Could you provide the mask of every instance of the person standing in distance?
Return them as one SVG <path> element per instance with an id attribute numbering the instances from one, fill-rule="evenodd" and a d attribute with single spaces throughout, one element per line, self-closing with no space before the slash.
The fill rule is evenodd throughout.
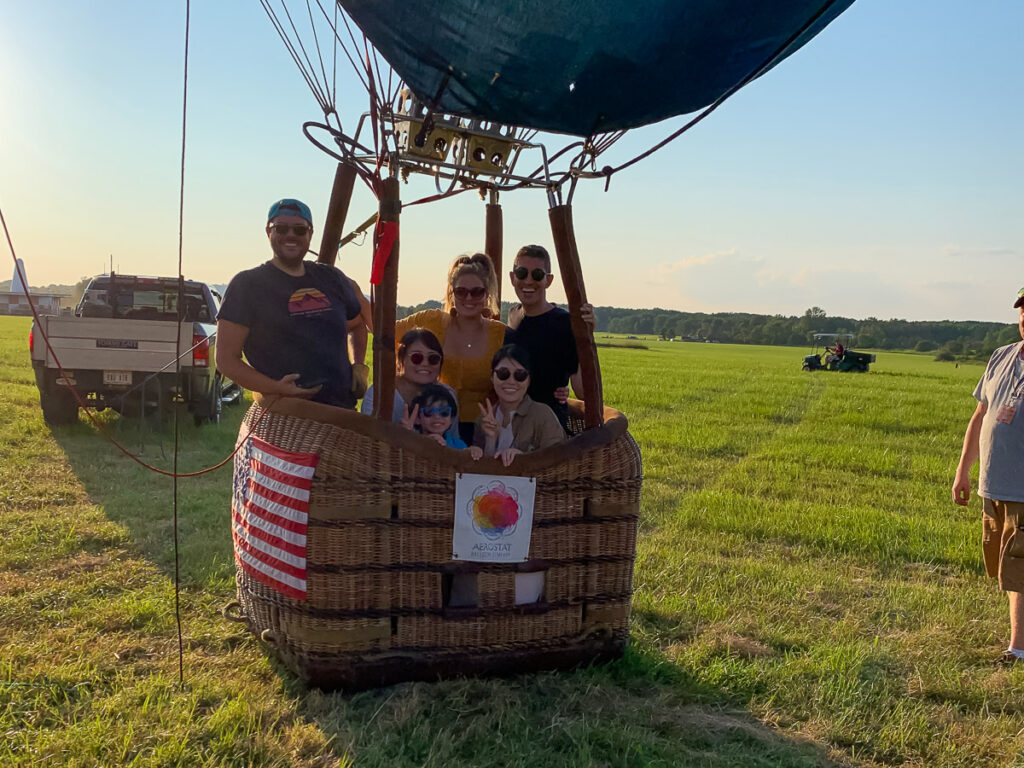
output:
<path id="1" fill-rule="evenodd" d="M 352 368 L 347 342 L 351 341 L 355 352 L 366 349 L 367 329 L 361 317 L 361 306 L 352 282 L 334 266 L 305 260 L 313 233 L 312 218 L 309 208 L 297 199 L 281 199 L 269 209 L 266 231 L 273 257 L 263 265 L 238 273 L 229 283 L 218 316 L 217 369 L 240 386 L 269 395 L 304 397 L 330 405 L 353 409 L 355 403 Z"/>
<path id="2" fill-rule="evenodd" d="M 567 387 L 571 379 L 574 391 L 580 396 L 583 391 L 576 342 L 572 331 L 569 312 L 547 301 L 546 291 L 553 281 L 550 255 L 541 245 L 525 245 L 517 253 L 509 276 L 520 304 L 509 312 L 505 344 L 515 344 L 525 348 L 532 362 L 531 376 L 528 394 L 532 400 L 549 406 L 554 412 L 563 428 L 568 431 Z M 581 315 L 592 329 L 595 323 L 592 305 L 584 304 L 581 308 Z"/>
<path id="3" fill-rule="evenodd" d="M 987 573 L 998 580 L 999 588 L 1006 592 L 1009 600 L 1010 626 L 1009 647 L 997 658 L 997 663 L 1012 664 L 1024 659 L 1024 502 L 1024 413 L 1024 341 L 995 349 L 974 392 L 978 404 L 965 433 L 962 452 L 952 488 L 953 502 L 966 507 L 971 493 L 970 469 L 980 458 L 979 493 L 983 500 L 983 553 Z M 1018 309 L 1018 329 L 1024 340 L 1024 288 L 1021 288 L 1013 306 Z"/>

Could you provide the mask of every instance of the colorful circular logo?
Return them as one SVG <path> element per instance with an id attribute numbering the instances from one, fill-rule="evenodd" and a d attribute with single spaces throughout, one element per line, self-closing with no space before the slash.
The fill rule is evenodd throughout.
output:
<path id="1" fill-rule="evenodd" d="M 475 489 L 467 506 L 467 510 L 472 520 L 473 527 L 476 532 L 488 539 L 495 540 L 514 533 L 520 517 L 520 509 L 517 492 L 511 488 L 507 488 L 501 481 L 493 481 L 485 486 L 481 485 Z"/>

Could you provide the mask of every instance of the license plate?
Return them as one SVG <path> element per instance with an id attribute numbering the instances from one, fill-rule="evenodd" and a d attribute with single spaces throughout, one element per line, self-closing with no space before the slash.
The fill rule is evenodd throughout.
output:
<path id="1" fill-rule="evenodd" d="M 116 386 L 120 385 L 127 386 L 132 384 L 132 375 L 131 371 L 104 371 L 103 376 L 103 384 Z"/>

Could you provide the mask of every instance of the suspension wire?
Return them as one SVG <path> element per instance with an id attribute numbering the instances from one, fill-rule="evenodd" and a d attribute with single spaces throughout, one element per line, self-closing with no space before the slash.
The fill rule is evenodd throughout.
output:
<path id="1" fill-rule="evenodd" d="M 290 24 L 295 32 L 299 48 L 297 48 L 290 38 L 286 29 L 271 6 L 269 0 L 259 0 L 278 34 L 320 106 L 326 114 L 329 109 L 328 100 L 319 83 L 303 63 L 299 55 L 300 48 L 308 64 L 308 57 L 298 37 L 298 33 L 293 23 Z M 282 5 L 291 23 L 291 17 L 282 1 Z"/>
<path id="2" fill-rule="evenodd" d="M 188 91 L 188 72 L 190 29 L 190 0 L 185 0 L 185 13 L 181 140 L 181 155 L 179 185 L 178 240 L 178 280 L 177 329 L 175 345 L 175 379 L 181 382 L 181 332 L 183 321 L 184 298 L 183 253 L 183 238 L 186 148 Z M 177 629 L 179 686 L 184 683 L 182 618 L 180 604 L 179 511 L 178 507 L 179 495 L 178 471 L 179 453 L 179 409 L 175 408 L 173 416 L 173 475 L 172 482 L 175 614 Z M 210 385 L 217 387 L 216 375 Z M 215 390 L 215 396 L 220 396 L 220 392 Z"/>
<path id="3" fill-rule="evenodd" d="M 337 63 L 338 59 L 337 52 L 338 45 L 332 46 L 332 89 L 335 99 L 335 109 L 337 106 Z M 338 11 L 339 6 L 336 2 L 334 5 L 334 21 L 331 27 L 332 31 L 336 28 Z M 338 116 L 339 129 L 341 125 L 340 116 Z M 320 0 L 317 0 L 318 7 L 320 4 Z M 337 117 L 337 110 L 335 114 Z M 320 6 L 322 11 L 322 6 Z"/>
<path id="4" fill-rule="evenodd" d="M 803 34 L 835 4 L 836 0 L 829 0 L 764 61 L 745 77 L 720 96 L 699 114 L 676 131 L 644 152 L 628 161 L 614 168 L 607 167 L 602 171 L 606 177 L 625 169 L 644 159 L 668 144 L 703 120 L 716 110 L 731 96 L 762 74 Z"/>
<path id="5" fill-rule="evenodd" d="M 309 71 L 314 73 L 314 69 L 313 65 L 294 20 L 284 0 L 282 0 L 281 4 L 295 37 L 295 39 L 302 53 Z M 327 94 L 321 90 L 321 105 L 326 113 L 330 107 L 330 101 Z M 310 75 L 319 86 L 320 84 L 315 74 Z M 326 82 L 321 88 L 326 89 Z"/>
<path id="6" fill-rule="evenodd" d="M 386 104 L 389 108 L 393 102 L 390 91 L 391 85 L 390 75 L 393 71 L 388 65 L 389 77 L 388 84 L 386 87 L 381 72 L 379 56 L 375 48 L 373 48 L 371 58 L 376 75 L 376 82 L 381 90 L 378 93 L 378 98 L 383 106 L 385 103 L 385 97 L 387 100 Z M 366 41 L 365 34 L 364 41 Z"/>
<path id="7" fill-rule="evenodd" d="M 381 135 L 379 125 L 381 114 L 390 114 L 402 83 L 395 84 L 395 71 L 388 66 L 386 87 L 379 52 L 370 45 L 367 37 L 361 34 L 362 44 L 358 40 L 349 18 L 340 8 L 340 4 L 334 3 L 334 18 L 328 14 L 321 0 L 315 0 L 326 23 L 334 34 L 336 43 L 334 56 L 340 48 L 368 94 L 370 103 L 370 120 L 374 138 L 372 153 L 378 160 L 372 171 L 362 167 L 350 157 L 344 147 L 340 147 L 342 154 L 338 154 L 312 138 L 306 130 L 306 136 L 317 146 L 340 162 L 348 162 L 355 166 L 357 173 L 374 196 L 378 196 L 376 185 L 385 156 L 397 150 L 396 137 L 387 132 Z M 279 35 L 293 54 L 293 59 L 319 101 L 320 93 L 314 86 L 291 42 L 273 10 L 268 7 L 268 0 L 261 0 L 268 15 L 278 28 Z M 450 189 L 402 205 L 407 206 L 440 199 L 465 191 Z M 519 128 L 512 136 L 528 143 L 539 132 L 535 129 Z M 329 124 L 323 125 L 339 140 L 348 140 L 340 130 L 340 116 L 338 116 L 339 128 L 336 132 Z M 504 191 L 519 188 L 529 185 L 528 181 L 498 187 Z M 544 168 L 542 164 L 526 178 L 531 179 L 540 174 Z M 361 64 L 357 62 L 353 53 L 362 48 Z M 340 28 L 343 24 L 349 42 L 342 39 Z M 291 22 L 291 15 L 282 0 L 282 6 Z M 562 149 L 556 156 L 560 155 L 579 142 Z M 563 183 L 569 174 L 563 174 L 557 183 Z M 319 53 L 319 37 L 314 33 Z M 306 0 L 307 8 L 311 12 L 310 0 Z"/>
<path id="8" fill-rule="evenodd" d="M 335 47 L 335 55 L 337 55 L 337 51 L 339 47 L 348 59 L 352 67 L 364 88 L 366 87 L 366 83 L 362 76 L 360 69 L 341 37 L 338 31 L 337 19 L 338 17 L 338 4 L 335 2 L 335 17 L 333 22 L 324 9 L 320 0 L 316 1 L 334 34 L 337 45 Z M 342 20 L 345 21 L 345 16 L 341 15 Z M 352 39 L 353 45 L 356 45 L 354 38 Z M 352 36 L 349 30 L 350 38 Z"/>
<path id="9" fill-rule="evenodd" d="M 595 156 L 606 151 L 624 136 L 626 132 L 625 130 L 620 130 L 598 135 L 594 140 Z"/>
<path id="10" fill-rule="evenodd" d="M 331 111 L 336 111 L 336 93 L 331 92 L 328 87 L 328 79 L 323 59 L 322 52 L 313 18 L 312 9 L 310 4 L 310 0 L 306 0 L 306 6 L 317 55 L 319 60 L 321 70 L 323 77 L 324 89 L 329 99 Z"/>
<path id="11" fill-rule="evenodd" d="M 341 17 L 352 44 L 354 52 L 359 50 L 359 45 L 349 23 L 349 20 L 347 14 L 343 13 Z M 358 70 L 359 68 L 353 60 L 353 66 Z M 368 84 L 364 81 L 364 87 Z M 342 43 L 343 47 L 344 43 Z"/>
<path id="12" fill-rule="evenodd" d="M 311 77 L 304 67 L 293 44 L 287 35 L 286 31 L 274 13 L 267 5 L 267 0 L 261 0 L 271 22 L 299 70 L 301 75 L 307 84 L 321 108 L 325 108 L 325 100 L 319 91 L 318 85 Z"/>
<path id="13" fill-rule="evenodd" d="M 401 81 L 396 84 L 393 83 L 395 72 L 389 65 L 388 67 L 388 92 L 390 95 L 390 100 L 393 105 L 396 102 L 401 85 Z"/>
<path id="14" fill-rule="evenodd" d="M 458 195 L 468 191 L 472 189 L 476 189 L 476 187 L 467 186 L 459 189 L 450 189 L 447 191 L 425 197 L 406 203 L 402 203 L 403 208 L 426 203 L 437 201 Z"/>

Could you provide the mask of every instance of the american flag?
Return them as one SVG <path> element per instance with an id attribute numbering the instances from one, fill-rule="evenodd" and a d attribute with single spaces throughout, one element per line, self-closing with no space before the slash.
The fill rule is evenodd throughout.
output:
<path id="1" fill-rule="evenodd" d="M 316 454 L 294 452 L 280 449 L 257 437 L 251 435 L 235 456 L 232 507 L 232 524 L 235 558 L 239 567 L 251 577 L 287 596 L 301 600 L 306 599 L 306 538 L 311 481 L 319 460 Z"/>

